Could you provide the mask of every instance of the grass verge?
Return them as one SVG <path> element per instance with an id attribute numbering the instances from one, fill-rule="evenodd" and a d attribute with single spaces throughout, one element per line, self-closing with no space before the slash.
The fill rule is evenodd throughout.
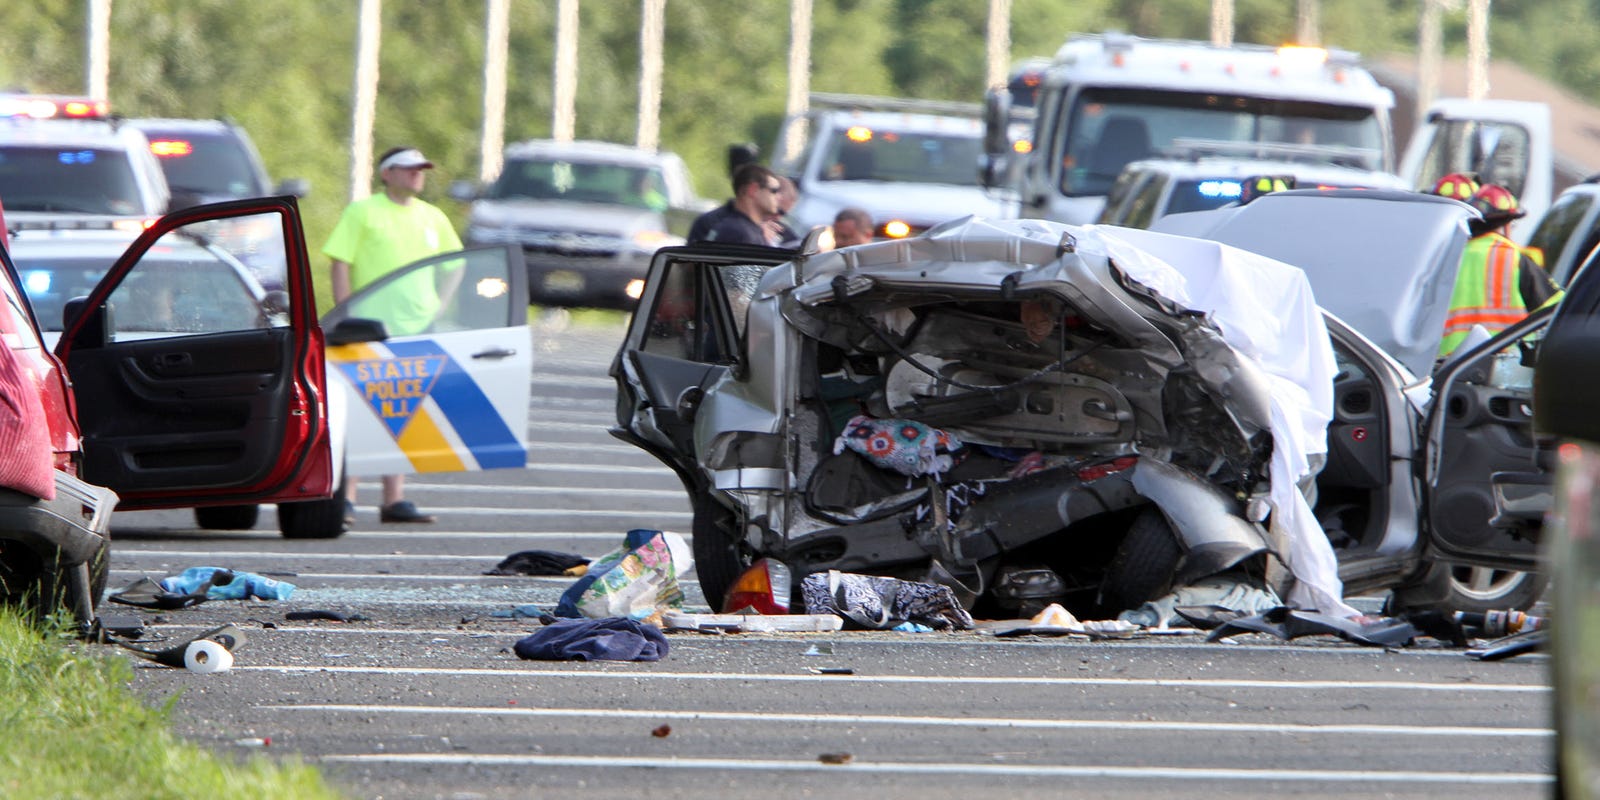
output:
<path id="1" fill-rule="evenodd" d="M 16 800 L 72 798 L 102 798 L 163 800 L 203 797 L 339 798 L 314 767 L 299 763 L 280 764 L 258 754 L 236 761 L 182 740 L 170 731 L 171 705 L 150 709 L 128 688 L 134 673 L 123 658 L 75 643 L 64 625 L 33 626 L 14 610 L 0 606 L 0 797 Z"/>

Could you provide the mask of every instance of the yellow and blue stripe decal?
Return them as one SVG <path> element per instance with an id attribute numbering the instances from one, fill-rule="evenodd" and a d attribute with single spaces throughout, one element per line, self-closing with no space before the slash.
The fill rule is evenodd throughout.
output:
<path id="1" fill-rule="evenodd" d="M 468 372 L 433 341 L 387 342 L 388 358 L 379 349 L 365 344 L 331 348 L 329 354 L 419 472 L 460 471 L 471 469 L 453 449 L 435 417 L 423 403 L 429 397 L 481 469 L 525 467 L 527 451 Z"/>

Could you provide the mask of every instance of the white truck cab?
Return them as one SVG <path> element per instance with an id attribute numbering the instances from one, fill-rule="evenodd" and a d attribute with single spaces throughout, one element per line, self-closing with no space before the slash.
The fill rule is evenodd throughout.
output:
<path id="1" fill-rule="evenodd" d="M 1394 96 L 1358 64 L 1354 53 L 1318 48 L 1247 45 L 1221 47 L 1201 42 L 1148 39 L 1120 34 L 1074 35 L 1060 48 L 1039 79 L 1030 147 L 1017 149 L 1008 91 L 991 91 L 985 112 L 985 157 L 980 171 L 986 187 L 1014 190 L 1022 216 L 1086 225 L 1099 217 L 1109 189 L 1126 163 L 1160 154 L 1180 139 L 1312 145 L 1348 150 L 1348 159 L 1370 170 L 1395 171 L 1390 118 Z"/>
<path id="2" fill-rule="evenodd" d="M 1430 191 L 1439 178 L 1451 173 L 1472 173 L 1483 183 L 1501 184 L 1515 195 L 1526 215 L 1511 226 L 1512 238 L 1524 244 L 1551 204 L 1553 197 L 1554 165 L 1552 118 L 1547 103 L 1513 100 L 1447 98 L 1434 101 L 1407 147 L 1399 172 L 1419 191 Z"/>

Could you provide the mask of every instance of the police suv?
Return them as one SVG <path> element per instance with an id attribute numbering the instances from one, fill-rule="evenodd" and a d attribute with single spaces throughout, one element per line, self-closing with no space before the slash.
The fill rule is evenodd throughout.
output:
<path id="1" fill-rule="evenodd" d="M 0 198 L 4 198 L 8 224 L 13 227 L 48 227 L 79 226 L 142 229 L 169 209 L 170 190 L 145 134 L 110 117 L 107 102 L 86 98 L 37 95 L 0 95 Z"/>

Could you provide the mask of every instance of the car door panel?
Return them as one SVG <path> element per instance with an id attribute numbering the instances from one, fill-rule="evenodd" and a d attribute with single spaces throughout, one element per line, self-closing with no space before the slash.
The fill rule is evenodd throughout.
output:
<path id="1" fill-rule="evenodd" d="M 1435 376 L 1435 396 L 1425 424 L 1426 438 L 1421 463 L 1425 464 L 1425 490 L 1429 532 L 1433 547 L 1449 561 L 1522 571 L 1536 568 L 1538 531 L 1521 526 L 1497 527 L 1493 522 L 1497 514 L 1494 474 L 1528 472 L 1537 469 L 1537 443 L 1533 432 L 1531 374 L 1520 362 L 1519 342 L 1543 330 L 1553 310 L 1544 308 L 1492 339 L 1449 360 Z"/>
<path id="2" fill-rule="evenodd" d="M 84 479 L 125 492 L 158 491 L 178 484 L 201 489 L 256 483 L 271 471 L 290 422 L 284 398 L 292 391 L 293 330 L 281 330 L 134 342 L 118 347 L 77 350 L 70 366 L 80 401 L 80 419 L 86 428 Z"/>
<path id="3" fill-rule="evenodd" d="M 737 363 L 742 353 L 743 316 L 763 272 L 790 255 L 760 248 L 690 247 L 659 250 L 652 264 L 641 301 L 633 318 L 619 358 L 611 371 L 618 382 L 619 436 L 650 448 L 685 475 L 695 473 L 698 464 L 693 441 L 694 416 L 702 393 Z"/>
<path id="4" fill-rule="evenodd" d="M 332 492 L 332 468 L 327 423 L 323 346 L 297 208 L 292 198 L 264 198 L 191 208 L 162 218 L 133 244 L 78 309 L 55 348 L 72 379 L 84 444 L 84 478 L 117 491 L 125 509 L 322 498 Z M 229 319 L 197 314 L 193 295 L 159 293 L 161 271 L 140 261 L 144 254 L 179 248 L 194 250 L 228 265 L 255 311 Z M 280 237 L 285 250 L 274 277 L 285 297 L 270 300 L 248 268 L 231 255 L 214 247 L 203 232 L 237 217 L 265 220 Z M 118 328 L 118 302 L 127 313 L 119 316 L 144 321 Z M 156 303 L 169 305 L 159 314 Z"/>
<path id="5" fill-rule="evenodd" d="M 347 416 L 347 462 L 351 475 L 388 475 L 526 467 L 533 342 L 526 321 L 526 273 L 515 248 L 496 246 L 463 250 L 413 262 L 356 293 L 325 315 L 324 324 L 331 328 L 347 320 L 372 320 L 382 325 L 362 324 L 376 340 L 343 344 L 327 349 L 333 372 L 352 398 Z M 439 288 L 441 303 L 432 320 L 422 330 L 406 331 L 408 323 L 391 315 L 390 292 L 412 292 L 420 275 L 423 283 Z"/>

